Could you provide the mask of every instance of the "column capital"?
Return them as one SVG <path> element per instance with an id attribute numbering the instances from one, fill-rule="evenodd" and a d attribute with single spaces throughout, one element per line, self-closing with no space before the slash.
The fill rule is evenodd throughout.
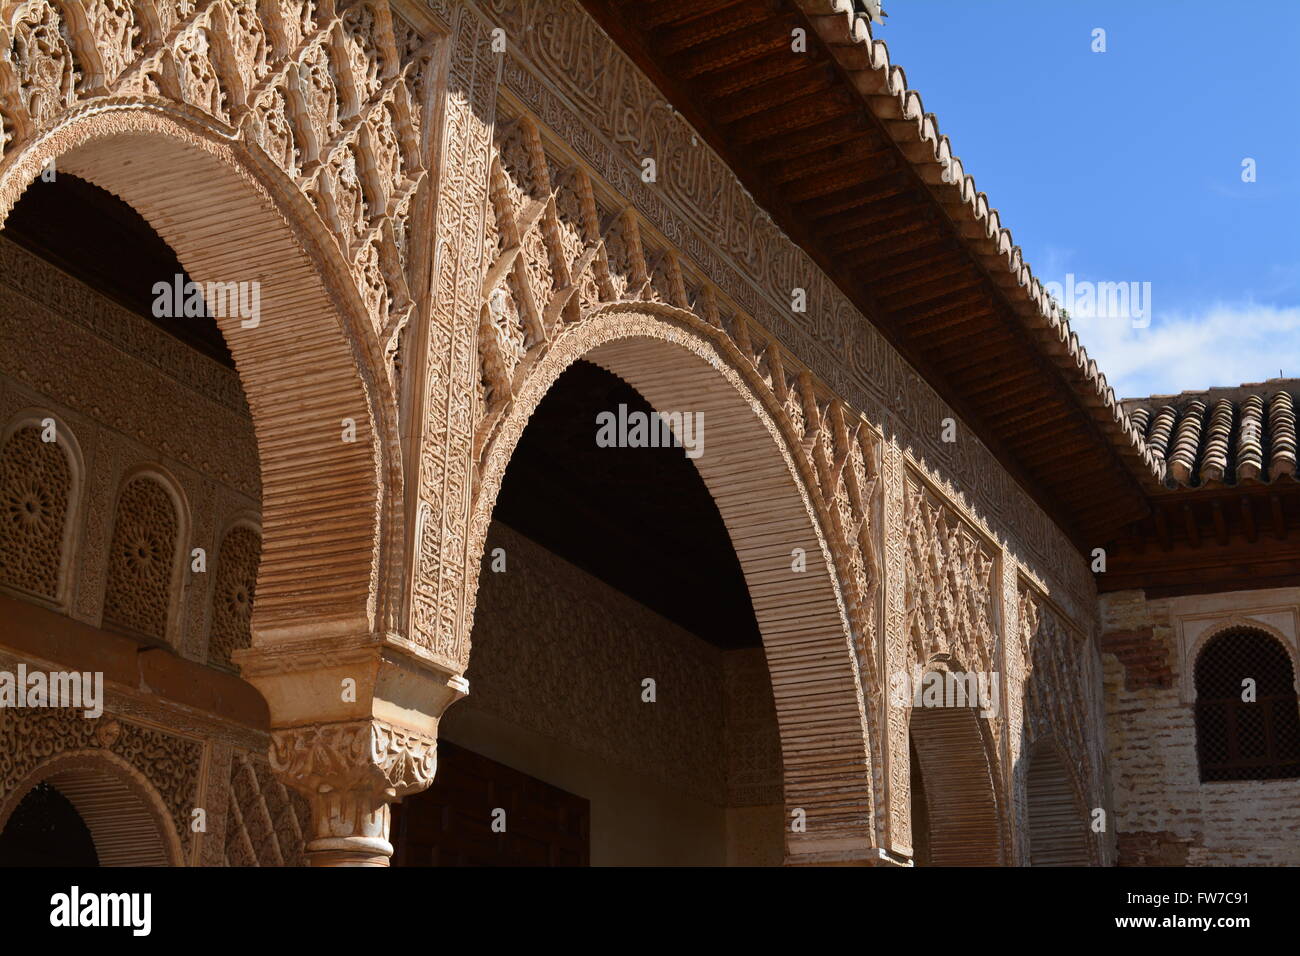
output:
<path id="1" fill-rule="evenodd" d="M 388 839 L 390 803 L 429 786 L 436 770 L 436 738 L 373 718 L 339 723 L 305 725 L 272 731 L 269 764 L 284 783 L 305 795 L 312 809 L 312 832 L 305 848 L 312 866 L 386 866 L 394 850 Z"/>
<path id="2" fill-rule="evenodd" d="M 256 647 L 238 653 L 242 675 L 265 696 L 271 715 L 270 765 L 282 782 L 306 796 L 312 810 L 312 830 L 306 848 L 312 866 L 385 866 L 394 851 L 388 840 L 389 804 L 429 786 L 436 770 L 437 727 L 445 709 L 469 691 L 464 677 L 393 647 L 391 643 L 366 636 Z"/>
<path id="3" fill-rule="evenodd" d="M 372 718 L 340 723 L 314 724 L 272 731 L 269 757 L 271 766 L 284 783 L 308 795 L 336 790 L 372 790 L 392 801 L 422 790 L 432 782 L 436 769 L 436 737 L 395 726 L 385 721 Z"/>

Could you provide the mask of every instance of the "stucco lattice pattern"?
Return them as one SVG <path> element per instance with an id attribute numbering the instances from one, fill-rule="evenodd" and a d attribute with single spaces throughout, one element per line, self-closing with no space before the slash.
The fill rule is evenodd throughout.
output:
<path id="1" fill-rule="evenodd" d="M 28 427 L 16 430 L 5 443 L 0 455 L 0 544 L 0 581 L 12 587 L 51 599 L 57 596 L 62 542 L 71 494 L 71 473 L 66 456 L 56 443 L 42 441 L 40 428 Z"/>
<path id="2" fill-rule="evenodd" d="M 166 639 L 171 592 L 171 581 L 178 531 L 178 518 L 171 498 L 161 485 L 149 478 L 136 478 L 124 488 L 118 500 L 108 563 L 108 574 L 104 605 L 104 624 L 159 639 Z"/>
<path id="3" fill-rule="evenodd" d="M 309 831 L 310 809 L 305 799 L 275 778 L 265 760 L 252 754 L 237 752 L 232 759 L 228 795 L 223 866 L 304 866 L 304 835 Z"/>
<path id="4" fill-rule="evenodd" d="M 333 233 L 351 268 L 378 334 L 391 339 L 409 317 L 413 302 L 408 290 L 408 224 L 415 192 L 424 179 L 421 111 L 430 54 L 419 34 L 384 3 L 293 0 L 271 3 L 243 0 L 141 4 L 112 0 L 63 5 L 36 0 L 22 4 L 3 38 L 13 57 L 0 73 L 0 85 L 16 93 L 3 111 L 3 150 L 51 126 L 62 113 L 103 94 L 165 97 L 237 126 L 247 116 L 249 133 L 272 161 L 297 182 Z"/>
<path id="5" fill-rule="evenodd" d="M 907 563 L 906 585 L 909 633 L 915 662 L 924 664 L 939 653 L 955 657 L 964 667 L 990 673 L 995 669 L 996 639 L 991 575 L 996 563 L 993 549 L 948 508 L 917 482 L 910 482 L 906 491 Z"/>
<path id="6" fill-rule="evenodd" d="M 874 675 L 879 575 L 874 514 L 878 483 L 878 452 L 871 433 L 842 401 L 692 267 L 688 260 L 651 230 L 584 166 L 559 154 L 563 147 L 545 138 L 546 130 L 530 116 L 501 116 L 492 171 L 487 252 L 490 259 L 479 341 L 482 406 L 475 444 L 480 450 L 489 446 L 515 398 L 547 354 L 561 346 L 564 331 L 578 327 L 602 303 L 625 301 L 660 305 L 691 312 L 709 327 L 723 331 L 757 375 L 764 407 L 776 410 L 794 440 L 788 444 L 817 486 L 835 553 L 843 559 L 839 580 L 854 625 L 856 650 L 868 682 Z"/>

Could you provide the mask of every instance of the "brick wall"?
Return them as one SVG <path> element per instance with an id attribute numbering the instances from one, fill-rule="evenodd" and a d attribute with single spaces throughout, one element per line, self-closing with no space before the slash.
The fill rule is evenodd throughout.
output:
<path id="1" fill-rule="evenodd" d="M 1250 617 L 1253 609 L 1268 609 L 1276 619 L 1279 608 L 1296 603 L 1299 588 L 1147 601 L 1142 591 L 1117 592 L 1101 596 L 1103 664 L 1109 759 L 1114 798 L 1112 824 L 1116 830 L 1119 865 L 1300 865 L 1300 780 L 1200 783 L 1198 770 L 1193 710 L 1181 687 L 1189 653 L 1179 622 Z"/>

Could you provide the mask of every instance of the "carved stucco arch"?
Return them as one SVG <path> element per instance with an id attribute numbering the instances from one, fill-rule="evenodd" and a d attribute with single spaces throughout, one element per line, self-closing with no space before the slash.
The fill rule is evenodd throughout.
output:
<path id="1" fill-rule="evenodd" d="M 1009 861 L 1010 831 L 995 743 L 988 721 L 973 707 L 909 707 L 907 715 L 908 733 L 922 772 L 928 812 L 930 864 L 934 866 L 1002 866 Z M 923 680 L 928 673 L 965 673 L 965 669 L 953 656 L 942 654 L 931 657 L 922 667 L 914 668 L 914 679 Z"/>
<path id="2" fill-rule="evenodd" d="M 0 224 L 32 180 L 53 160 L 55 169 L 95 183 L 133 206 L 171 246 L 194 281 L 261 281 L 261 320 L 255 328 L 243 328 L 238 316 L 217 318 L 236 364 L 252 415 L 260 462 L 264 540 L 253 626 L 254 635 L 291 637 L 373 632 L 395 561 L 400 561 L 401 469 L 395 406 L 381 379 L 382 355 L 355 284 L 305 197 L 256 147 L 247 147 L 223 124 L 179 103 L 104 101 L 72 111 L 0 164 Z M 356 441 L 343 442 L 343 419 L 355 421 Z"/>
<path id="3" fill-rule="evenodd" d="M 1246 615 L 1233 614 L 1217 622 L 1202 633 L 1188 649 L 1183 675 L 1184 702 L 1193 706 L 1196 701 L 1195 669 L 1202 652 L 1212 641 L 1228 632 L 1236 630 L 1252 630 L 1271 637 L 1284 648 L 1292 667 L 1292 688 L 1300 695 L 1300 652 L 1293 641 L 1276 627 Z"/>
<path id="4" fill-rule="evenodd" d="M 23 798 L 40 783 L 47 783 L 69 800 L 89 829 L 101 866 L 181 866 L 185 863 L 183 850 L 162 797 L 146 777 L 120 757 L 106 751 L 79 750 L 58 755 L 37 766 L 20 781 L 0 808 L 0 832 L 4 828 Z"/>
<path id="5" fill-rule="evenodd" d="M 814 481 L 772 398 L 723 332 L 688 311 L 657 303 L 627 302 L 598 307 L 579 323 L 564 327 L 523 377 L 485 446 L 473 503 L 467 577 L 470 599 L 476 594 L 481 557 L 502 478 L 530 416 L 562 372 L 580 358 L 601 366 L 637 389 L 657 410 L 704 412 L 704 454 L 694 461 L 719 510 L 745 574 L 768 659 L 780 730 L 786 806 L 807 812 L 807 833 L 786 833 L 788 857 L 807 860 L 818 854 L 866 857 L 874 841 L 873 742 L 850 623 L 841 594 L 823 508 L 810 491 Z M 802 574 L 791 571 L 792 548 L 804 548 L 808 567 Z"/>

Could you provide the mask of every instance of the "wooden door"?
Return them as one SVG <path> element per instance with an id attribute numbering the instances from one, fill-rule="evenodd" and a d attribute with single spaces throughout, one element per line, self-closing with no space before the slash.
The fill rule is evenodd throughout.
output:
<path id="1" fill-rule="evenodd" d="M 439 742 L 437 771 L 432 787 L 393 806 L 392 832 L 395 866 L 589 866 L 589 801 L 468 750 L 445 742 Z M 504 810 L 504 832 L 493 831 L 494 810 Z"/>

